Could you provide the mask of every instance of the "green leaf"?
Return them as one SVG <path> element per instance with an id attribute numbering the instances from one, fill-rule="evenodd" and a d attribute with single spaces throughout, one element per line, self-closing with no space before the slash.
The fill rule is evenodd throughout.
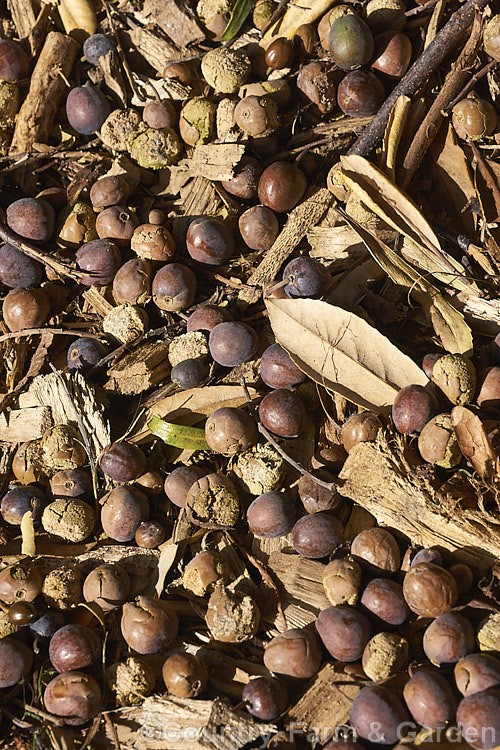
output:
<path id="1" fill-rule="evenodd" d="M 229 41 L 235 37 L 240 30 L 249 14 L 255 6 L 256 0 L 237 0 L 233 8 L 230 19 L 224 32 L 221 38 L 224 41 Z"/>
<path id="2" fill-rule="evenodd" d="M 148 428 L 155 436 L 160 438 L 167 444 L 176 448 L 192 450 L 211 450 L 205 439 L 205 433 L 204 429 L 179 425 L 162 420 L 157 417 L 153 417 L 148 424 Z"/>

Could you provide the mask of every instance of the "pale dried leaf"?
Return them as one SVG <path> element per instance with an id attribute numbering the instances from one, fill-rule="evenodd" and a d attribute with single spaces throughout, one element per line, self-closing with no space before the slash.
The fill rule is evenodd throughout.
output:
<path id="1" fill-rule="evenodd" d="M 322 301 L 310 299 L 281 300 L 269 299 L 266 303 L 270 321 L 276 339 L 290 354 L 295 363 L 313 380 L 323 386 L 337 392 L 360 406 L 377 411 L 385 410 L 392 404 L 397 393 L 404 386 L 412 384 L 427 385 L 428 379 L 419 367 L 378 331 L 356 315 Z"/>
<path id="2" fill-rule="evenodd" d="M 471 331 L 463 316 L 439 290 L 421 275 L 401 257 L 381 241 L 379 237 L 342 212 L 345 219 L 356 231 L 362 239 L 372 256 L 388 275 L 394 283 L 408 288 L 427 312 L 431 320 L 433 326 L 445 349 L 452 353 L 470 354 L 473 346 Z"/>
<path id="3" fill-rule="evenodd" d="M 446 273 L 446 283 L 458 289 L 471 289 L 469 282 L 461 279 L 459 274 L 467 275 L 463 266 L 442 251 L 438 238 L 416 204 L 381 171 L 365 158 L 357 155 L 341 156 L 342 172 L 347 185 L 373 212 L 394 229 L 410 239 L 419 246 L 421 255 L 426 257 L 426 267 L 434 274 L 441 272 Z M 457 274 L 453 275 L 453 268 L 457 270 Z"/>
<path id="4" fill-rule="evenodd" d="M 21 554 L 33 557 L 35 556 L 36 552 L 35 536 L 33 520 L 31 511 L 27 511 L 23 516 L 21 522 L 21 533 L 22 537 Z"/>
<path id="5" fill-rule="evenodd" d="M 158 597 L 160 597 L 163 590 L 166 576 L 174 564 L 175 562 L 179 546 L 179 543 L 165 543 L 160 546 L 160 555 L 158 563 L 158 579 L 155 588 Z"/>
<path id="6" fill-rule="evenodd" d="M 173 0 L 145 0 L 143 10 L 141 15 L 146 18 L 149 23 L 153 23 L 158 25 L 177 46 L 184 47 L 201 42 L 205 40 L 205 33 L 193 16 L 189 12 L 189 8 L 182 3 L 178 4 Z"/>
<path id="7" fill-rule="evenodd" d="M 301 2 L 288 4 L 287 9 L 283 17 L 274 24 L 264 35 L 261 41 L 261 45 L 266 47 L 277 37 L 285 37 L 291 39 L 295 37 L 297 29 L 302 25 L 313 23 L 325 13 L 333 4 L 334 0 L 302 0 Z"/>
<path id="8" fill-rule="evenodd" d="M 186 425 L 193 425 L 203 420 L 218 408 L 227 407 L 238 407 L 246 404 L 246 397 L 242 386 L 208 386 L 182 391 L 160 400 L 145 413 L 138 422 L 130 439 L 134 442 L 139 442 L 152 437 L 150 432 L 147 428 L 147 424 L 153 416 Z M 255 399 L 258 395 L 255 389 L 249 388 L 250 398 Z"/>
<path id="9" fill-rule="evenodd" d="M 395 172 L 397 153 L 400 142 L 410 109 L 411 99 L 404 95 L 398 97 L 391 113 L 386 128 L 382 146 L 381 169 L 386 172 L 392 181 L 395 181 Z"/>
<path id="10" fill-rule="evenodd" d="M 484 477 L 489 465 L 496 460 L 495 454 L 489 442 L 482 422 L 478 416 L 473 413 L 470 409 L 462 406 L 455 406 L 451 412 L 451 420 L 456 434 L 460 449 L 465 458 L 469 461 L 480 476 Z"/>

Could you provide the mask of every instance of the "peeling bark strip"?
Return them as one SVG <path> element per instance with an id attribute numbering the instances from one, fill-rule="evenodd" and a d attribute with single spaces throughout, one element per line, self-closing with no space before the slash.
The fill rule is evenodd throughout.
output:
<path id="1" fill-rule="evenodd" d="M 15 130 L 10 148 L 10 153 L 23 153 L 30 150 L 34 143 L 46 143 L 56 114 L 63 96 L 68 89 L 64 79 L 69 77 L 79 46 L 77 42 L 70 37 L 59 32 L 49 32 L 31 77 L 30 88 L 17 117 Z"/>
<path id="2" fill-rule="evenodd" d="M 472 23 L 476 9 L 481 10 L 488 4 L 489 0 L 468 0 L 463 6 L 454 13 L 432 42 L 415 62 L 384 102 L 373 119 L 349 150 L 347 154 L 357 154 L 366 157 L 382 138 L 391 112 L 400 95 L 412 96 L 428 79 L 459 40 L 462 34 Z"/>
<path id="3" fill-rule="evenodd" d="M 410 466 L 397 446 L 391 447 L 383 436 L 376 443 L 361 443 L 351 451 L 339 476 L 339 492 L 357 503 L 374 515 L 380 525 L 396 528 L 416 545 L 427 547 L 437 546 L 452 551 L 457 558 L 479 569 L 484 569 L 492 565 L 500 556 L 500 516 L 493 516 L 481 509 L 480 498 L 477 509 L 471 509 L 467 498 L 460 491 L 457 498 L 452 492 L 446 492 L 446 485 L 438 490 L 431 485 L 432 471 L 428 467 Z"/>

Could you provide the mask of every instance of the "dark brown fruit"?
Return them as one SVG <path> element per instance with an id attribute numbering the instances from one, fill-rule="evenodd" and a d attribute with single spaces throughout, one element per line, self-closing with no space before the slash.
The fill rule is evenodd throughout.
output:
<path id="1" fill-rule="evenodd" d="M 333 444 L 328 447 L 322 448 L 314 455 L 311 461 L 311 465 L 314 470 L 319 469 L 323 469 L 334 475 L 338 474 L 342 468 L 347 457 L 347 453 L 344 447 L 338 444 Z"/>
<path id="2" fill-rule="evenodd" d="M 444 727 L 454 719 L 457 703 L 453 690 L 446 676 L 436 671 L 424 670 L 416 672 L 406 684 L 404 688 L 404 699 L 413 718 L 416 722 L 426 728 L 435 729 Z"/>
<path id="3" fill-rule="evenodd" d="M 4 38 L 0 40 L 0 80 L 7 81 L 17 81 L 26 77 L 29 71 L 29 59 L 20 45 L 9 39 Z"/>
<path id="4" fill-rule="evenodd" d="M 491 689 L 486 691 L 474 694 L 462 699 L 458 706 L 456 718 L 461 730 L 463 737 L 469 745 L 480 750 L 492 750 L 500 745 L 500 689 Z"/>
<path id="5" fill-rule="evenodd" d="M 137 258 L 130 260 L 123 264 L 116 274 L 113 281 L 113 296 L 118 304 L 142 305 L 149 301 L 151 294 L 151 285 L 153 273 L 151 263 L 147 260 Z"/>
<path id="6" fill-rule="evenodd" d="M 312 559 L 320 559 L 330 554 L 342 543 L 343 537 L 343 527 L 340 521 L 327 513 L 316 513 L 300 518 L 295 524 L 292 531 L 292 544 L 296 552 L 305 557 Z"/>
<path id="7" fill-rule="evenodd" d="M 270 346 L 263 352 L 260 367 L 260 374 L 262 379 L 267 386 L 274 389 L 287 388 L 291 388 L 303 382 L 307 376 L 295 365 L 290 356 L 279 344 L 275 343 Z"/>
<path id="8" fill-rule="evenodd" d="M 165 263 L 171 260 L 175 253 L 175 241 L 170 232 L 163 226 L 156 224 L 149 223 L 140 225 L 135 229 L 130 242 L 131 248 L 139 257 L 148 260 L 157 261 Z"/>
<path id="9" fill-rule="evenodd" d="M 382 426 L 380 421 L 376 414 L 368 411 L 364 411 L 350 417 L 343 425 L 341 431 L 341 439 L 343 445 L 348 454 L 359 442 L 371 442 L 375 440 L 379 431 Z"/>
<path id="10" fill-rule="evenodd" d="M 99 213 L 96 219 L 95 228 L 100 239 L 110 239 L 114 241 L 120 246 L 125 246 L 129 243 L 134 232 L 139 223 L 137 216 L 125 206 L 119 205 L 115 205 L 106 208 Z"/>
<path id="11" fill-rule="evenodd" d="M 400 79 L 406 72 L 409 65 L 412 53 L 412 46 L 410 41 L 406 35 L 400 32 L 394 31 L 388 31 L 376 36 L 374 41 L 375 48 L 371 67 L 380 72 L 393 79 Z"/>
<path id="12" fill-rule="evenodd" d="M 100 460 L 99 464 L 101 469 L 105 475 L 117 482 L 128 482 L 135 479 L 145 472 L 147 462 L 144 453 L 139 447 L 127 442 L 123 441 L 110 444 L 105 450 Z"/>
<path id="13" fill-rule="evenodd" d="M 94 678 L 81 672 L 68 672 L 57 675 L 47 686 L 44 693 L 44 706 L 47 711 L 64 719 L 64 723 L 71 726 L 78 726 L 85 723 L 96 716 L 102 708 L 102 695 L 98 684 Z"/>
<path id="14" fill-rule="evenodd" d="M 474 650 L 474 630 L 469 620 L 462 615 L 455 612 L 447 612 L 436 619 L 427 627 L 423 639 L 423 648 L 426 656 L 433 664 L 439 667 L 448 667 L 455 663 Z"/>
<path id="15" fill-rule="evenodd" d="M 385 98 L 384 86 L 376 75 L 370 71 L 364 70 L 354 70 L 346 75 L 339 84 L 337 91 L 337 99 L 340 109 L 347 115 L 353 117 L 366 117 L 376 114 Z"/>
<path id="16" fill-rule="evenodd" d="M 362 688 L 352 705 L 350 713 L 350 722 L 352 727 L 361 738 L 384 745 L 395 745 L 400 739 L 400 726 L 409 720 L 409 715 L 398 694 L 386 687 L 374 685 Z"/>
<path id="17" fill-rule="evenodd" d="M 225 190 L 236 197 L 243 199 L 256 199 L 259 179 L 262 172 L 262 168 L 259 162 L 252 157 L 244 156 L 238 165 L 232 178 L 221 183 Z"/>
<path id="18" fill-rule="evenodd" d="M 202 217 L 192 221 L 189 226 L 186 237 L 186 248 L 192 259 L 208 266 L 220 266 L 225 264 L 232 256 L 234 252 L 234 240 L 232 232 L 226 224 L 214 218 L 208 217 Z"/>
<path id="19" fill-rule="evenodd" d="M 3 302 L 2 311 L 4 323 L 11 332 L 16 332 L 24 329 L 37 328 L 42 327 L 49 317 L 50 313 L 50 301 L 46 294 L 40 289 L 12 289 L 6 296 Z"/>
<path id="20" fill-rule="evenodd" d="M 281 161 L 277 161 L 266 168 L 260 178 L 258 188 L 259 199 L 262 204 L 279 213 L 289 211 L 296 206 L 303 196 L 307 186 L 307 180 L 305 175 L 296 165 Z"/>
<path id="21" fill-rule="evenodd" d="M 117 564 L 102 564 L 93 569 L 87 576 L 84 582 L 83 589 L 83 595 L 86 602 L 95 602 L 102 608 L 104 612 L 110 611 L 118 607 L 125 602 L 129 593 L 131 585 L 130 579 L 128 574 L 123 567 Z"/>
<path id="22" fill-rule="evenodd" d="M 412 434 L 420 433 L 424 427 L 434 415 L 437 409 L 437 405 L 434 396 L 420 385 L 410 385 L 401 389 L 396 396 L 392 409 L 392 417 L 396 430 L 403 434 Z"/>
<path id="23" fill-rule="evenodd" d="M 176 636 L 178 631 L 178 619 L 174 608 L 167 602 L 152 597 L 138 596 L 134 602 L 128 602 L 123 605 L 121 624 L 121 632 L 128 646 L 141 654 L 157 653 L 168 646 Z"/>
<path id="24" fill-rule="evenodd" d="M 98 635 L 92 630 L 84 626 L 68 624 L 64 626 L 55 632 L 49 643 L 49 658 L 54 668 L 60 673 L 85 668 L 95 663 L 101 654 L 101 641 Z"/>
<path id="25" fill-rule="evenodd" d="M 43 267 L 39 262 L 29 257 L 11 245 L 5 244 L 0 247 L 0 282 L 10 288 L 22 288 L 37 287 L 41 282 L 43 274 Z"/>
<path id="26" fill-rule="evenodd" d="M 332 657 L 343 662 L 354 662 L 361 658 L 363 651 L 373 632 L 370 622 L 362 613 L 351 607 L 341 605 L 330 607 L 321 611 L 316 622 L 316 629 L 323 643 Z"/>
<path id="27" fill-rule="evenodd" d="M 268 207 L 258 205 L 248 209 L 240 216 L 238 224 L 241 235 L 246 245 L 251 249 L 261 251 L 267 250 L 271 247 L 279 233 L 279 225 L 278 220 L 273 212 Z"/>
<path id="28" fill-rule="evenodd" d="M 403 593 L 406 601 L 411 610 L 422 617 L 438 617 L 454 607 L 458 599 L 458 590 L 456 582 L 452 575 L 445 569 L 431 563 L 421 563 L 413 567 L 406 573 L 403 584 Z"/>
<path id="29" fill-rule="evenodd" d="M 405 622 L 409 615 L 409 610 L 403 596 L 402 586 L 398 583 L 389 579 L 380 578 L 376 578 L 368 583 L 363 592 L 360 601 L 367 614 L 371 615 L 375 618 L 377 622 L 383 626 L 398 626 Z"/>
<path id="30" fill-rule="evenodd" d="M 136 489 L 127 487 L 117 487 L 106 494 L 101 500 L 101 523 L 104 531 L 110 538 L 120 542 L 132 541 L 136 531 L 141 522 L 149 518 L 149 505 L 146 495 Z"/>
<path id="31" fill-rule="evenodd" d="M 411 561 L 411 568 L 421 563 L 432 563 L 439 566 L 443 567 L 443 558 L 441 553 L 438 549 L 434 548 L 427 548 L 419 551 L 415 554 Z"/>
<path id="32" fill-rule="evenodd" d="M 167 658 L 163 665 L 162 672 L 163 679 L 168 692 L 171 694 L 181 698 L 196 698 L 203 692 L 208 683 L 208 673 L 204 664 L 197 656 L 187 653 L 179 653 L 171 655 Z"/>
<path id="33" fill-rule="evenodd" d="M 91 241 L 82 245 L 76 253 L 76 261 L 80 270 L 85 272 L 81 279 L 82 283 L 91 286 L 104 286 L 112 282 L 115 274 L 120 266 L 121 259 L 120 252 L 116 244 L 107 239 L 100 239 Z"/>
<path id="34" fill-rule="evenodd" d="M 237 322 L 224 322 L 214 327 L 210 333 L 209 340 L 209 347 L 211 355 L 216 363 L 225 367 L 235 367 L 246 362 L 251 360 L 255 353 L 258 341 L 255 331 L 247 325 Z"/>
<path id="35" fill-rule="evenodd" d="M 302 679 L 308 679 L 318 672 L 322 660 L 321 647 L 317 636 L 311 631 L 304 629 L 291 629 L 279 634 L 272 639 L 265 648 L 264 655 L 264 664 L 268 670 L 274 673 Z"/>
<path id="36" fill-rule="evenodd" d="M 130 188 L 128 183 L 125 178 L 119 175 L 109 176 L 101 178 L 94 183 L 91 188 L 89 194 L 91 202 L 94 208 L 99 210 L 111 206 L 123 204 L 130 195 Z"/>
<path id="37" fill-rule="evenodd" d="M 265 57 L 265 61 L 268 66 L 276 70 L 285 68 L 291 65 L 294 55 L 294 46 L 292 41 L 284 37 L 279 37 L 269 44 L 266 50 Z"/>
<path id="38" fill-rule="evenodd" d="M 464 563 L 457 563 L 449 567 L 449 571 L 453 576 L 457 583 L 459 596 L 460 596 L 468 592 L 472 587 L 474 580 L 474 576 L 470 567 Z"/>
<path id="39" fill-rule="evenodd" d="M 89 473 L 82 469 L 67 469 L 56 472 L 50 480 L 50 487 L 52 494 L 56 497 L 83 497 L 92 493 L 93 486 L 91 477 Z"/>
<path id="40" fill-rule="evenodd" d="M 305 426 L 307 418 L 307 413 L 303 403 L 296 395 L 285 389 L 276 389 L 264 397 L 259 406 L 259 417 L 263 425 L 272 433 L 280 437 L 289 438 L 297 437 L 301 433 Z"/>
<path id="41" fill-rule="evenodd" d="M 289 497 L 282 493 L 276 492 L 269 492 L 256 497 L 247 509 L 247 521 L 251 532 L 260 538 L 274 538 L 286 535 L 291 531 L 295 521 L 296 515 L 295 509 Z"/>
<path id="42" fill-rule="evenodd" d="M 326 511 L 338 512 L 345 502 L 344 498 L 339 494 L 335 488 L 329 489 L 319 484 L 307 475 L 303 475 L 300 480 L 298 486 L 299 497 L 305 509 L 308 513 L 316 513 Z M 315 476 L 324 481 L 329 482 L 335 482 L 334 476 L 324 471 L 315 471 Z"/>
<path id="43" fill-rule="evenodd" d="M 244 410 L 231 407 L 224 407 L 214 411 L 208 418 L 205 425 L 205 437 L 208 444 L 213 451 L 229 457 L 249 449 L 257 442 L 258 432 L 254 419 Z"/>
<path id="44" fill-rule="evenodd" d="M 183 62 L 177 63 L 174 62 L 166 64 L 163 70 L 162 76 L 167 79 L 174 79 L 180 82 L 181 84 L 186 85 L 190 83 L 192 79 L 192 71 L 189 62 Z"/>
<path id="45" fill-rule="evenodd" d="M 373 573 L 377 575 L 381 575 L 395 573 L 400 567 L 401 559 L 399 547 L 395 538 L 388 530 L 378 527 L 361 531 L 354 539 L 351 546 L 351 556 L 366 567 Z"/>
<path id="46" fill-rule="evenodd" d="M 339 79 L 338 72 L 335 68 L 327 63 L 319 61 L 313 61 L 303 66 L 300 70 L 297 79 L 297 88 L 304 94 L 307 99 L 314 104 L 318 113 L 323 114 L 328 114 L 335 108 L 337 101 L 336 93 Z"/>
<path id="47" fill-rule="evenodd" d="M 179 507 L 185 507 L 188 492 L 192 485 L 207 473 L 198 466 L 180 466 L 175 469 L 166 477 L 164 487 L 165 494 L 173 504 Z"/>
<path id="48" fill-rule="evenodd" d="M 33 651 L 26 645 L 20 641 L 10 637 L 0 639 L 0 689 L 11 687 L 18 684 L 29 674 L 33 661 Z"/>
<path id="49" fill-rule="evenodd" d="M 247 709 L 252 716 L 264 721 L 272 721 L 278 717 L 286 708 L 288 701 L 288 696 L 284 684 L 275 678 L 265 677 L 257 677 L 249 681 L 244 687 L 242 693 L 242 701 L 244 701 Z"/>
<path id="50" fill-rule="evenodd" d="M 194 300 L 196 292 L 196 278 L 191 269 L 186 266 L 176 263 L 170 263 L 161 267 L 153 278 L 152 287 L 153 301 L 161 310 L 165 310 L 171 312 L 179 312 L 190 306 Z"/>
<path id="51" fill-rule="evenodd" d="M 166 535 L 164 527 L 159 523 L 155 521 L 143 521 L 136 530 L 135 535 L 135 542 L 139 547 L 147 549 L 153 549 L 159 546 L 165 539 Z"/>
<path id="52" fill-rule="evenodd" d="M 36 607 L 30 602 L 24 601 L 20 601 L 10 605 L 8 612 L 8 617 L 10 622 L 18 627 L 20 627 L 30 624 L 37 616 Z"/>
<path id="53" fill-rule="evenodd" d="M 0 512 L 4 521 L 13 525 L 20 525 L 24 514 L 31 511 L 33 522 L 38 522 L 41 516 L 45 497 L 42 491 L 36 487 L 26 486 L 18 486 L 8 491 L 2 499 L 0 506 Z"/>
<path id="54" fill-rule="evenodd" d="M 237 126 L 246 133 L 261 142 L 264 137 L 272 135 L 279 125 L 278 116 L 278 104 L 269 96 L 248 95 L 239 101 L 234 110 L 234 119 Z"/>
<path id="55" fill-rule="evenodd" d="M 143 110 L 143 120 L 149 127 L 158 129 L 167 128 L 175 128 L 177 123 L 178 118 L 175 106 L 172 101 L 166 100 L 161 101 L 151 101 L 147 103 Z"/>
<path id="56" fill-rule="evenodd" d="M 33 602 L 42 590 L 43 579 L 40 569 L 25 563 L 15 563 L 7 567 L 0 571 L 0 600 L 7 604 L 11 604 L 18 601 L 22 601 Z"/>
<path id="57" fill-rule="evenodd" d="M 456 104 L 452 110 L 452 124 L 459 138 L 469 141 L 477 141 L 495 132 L 497 124 L 497 114 L 495 109 L 490 102 L 482 99 L 472 97 L 464 99 Z"/>
<path id="58" fill-rule="evenodd" d="M 500 686 L 500 660 L 489 654 L 483 653 L 471 653 L 459 660 L 454 669 L 454 675 L 457 688 L 464 697 L 478 693 L 491 688 Z"/>
<path id="59" fill-rule="evenodd" d="M 228 321 L 229 317 L 227 312 L 223 308 L 212 305 L 203 305 L 190 314 L 186 324 L 187 332 L 200 330 L 209 333 L 215 326 Z"/>
<path id="60" fill-rule="evenodd" d="M 352 70 L 369 62 L 373 55 L 374 45 L 373 37 L 369 27 L 358 15 L 350 14 L 336 19 L 331 26 L 329 34 L 329 51 L 336 65 L 343 70 Z"/>
<path id="61" fill-rule="evenodd" d="M 89 85 L 73 88 L 69 93 L 66 100 L 66 114 L 70 125 L 78 134 L 89 135 L 100 129 L 107 117 L 110 109 L 109 104 L 99 89 Z"/>
<path id="62" fill-rule="evenodd" d="M 42 199 L 30 198 L 22 198 L 15 201 L 9 205 L 6 212 L 7 224 L 13 231 L 23 237 L 34 241 L 43 243 L 48 241 L 52 236 L 54 230 L 55 218 L 55 212 L 51 205 L 46 201 Z"/>

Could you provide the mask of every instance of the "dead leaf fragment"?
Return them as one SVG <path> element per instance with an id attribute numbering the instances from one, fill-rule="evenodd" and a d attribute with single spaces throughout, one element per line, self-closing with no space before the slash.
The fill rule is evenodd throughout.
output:
<path id="1" fill-rule="evenodd" d="M 21 554 L 33 557 L 36 553 L 35 536 L 33 520 L 31 511 L 27 511 L 23 516 L 21 522 L 21 531 L 22 537 Z"/>
<path id="2" fill-rule="evenodd" d="M 296 364 L 315 382 L 340 394 L 360 406 L 377 411 L 385 410 L 392 404 L 397 393 L 404 386 L 412 384 L 426 385 L 428 380 L 422 370 L 376 329 L 354 314 L 320 300 L 306 299 L 282 300 L 268 299 L 266 303 L 270 321 L 277 342 L 287 350 Z"/>
<path id="3" fill-rule="evenodd" d="M 495 462 L 496 458 L 495 454 L 489 442 L 482 422 L 479 417 L 470 410 L 462 406 L 455 406 L 451 412 L 451 416 L 452 424 L 455 430 L 460 449 L 465 458 L 471 463 L 479 475 L 483 478 L 492 462 Z"/>

